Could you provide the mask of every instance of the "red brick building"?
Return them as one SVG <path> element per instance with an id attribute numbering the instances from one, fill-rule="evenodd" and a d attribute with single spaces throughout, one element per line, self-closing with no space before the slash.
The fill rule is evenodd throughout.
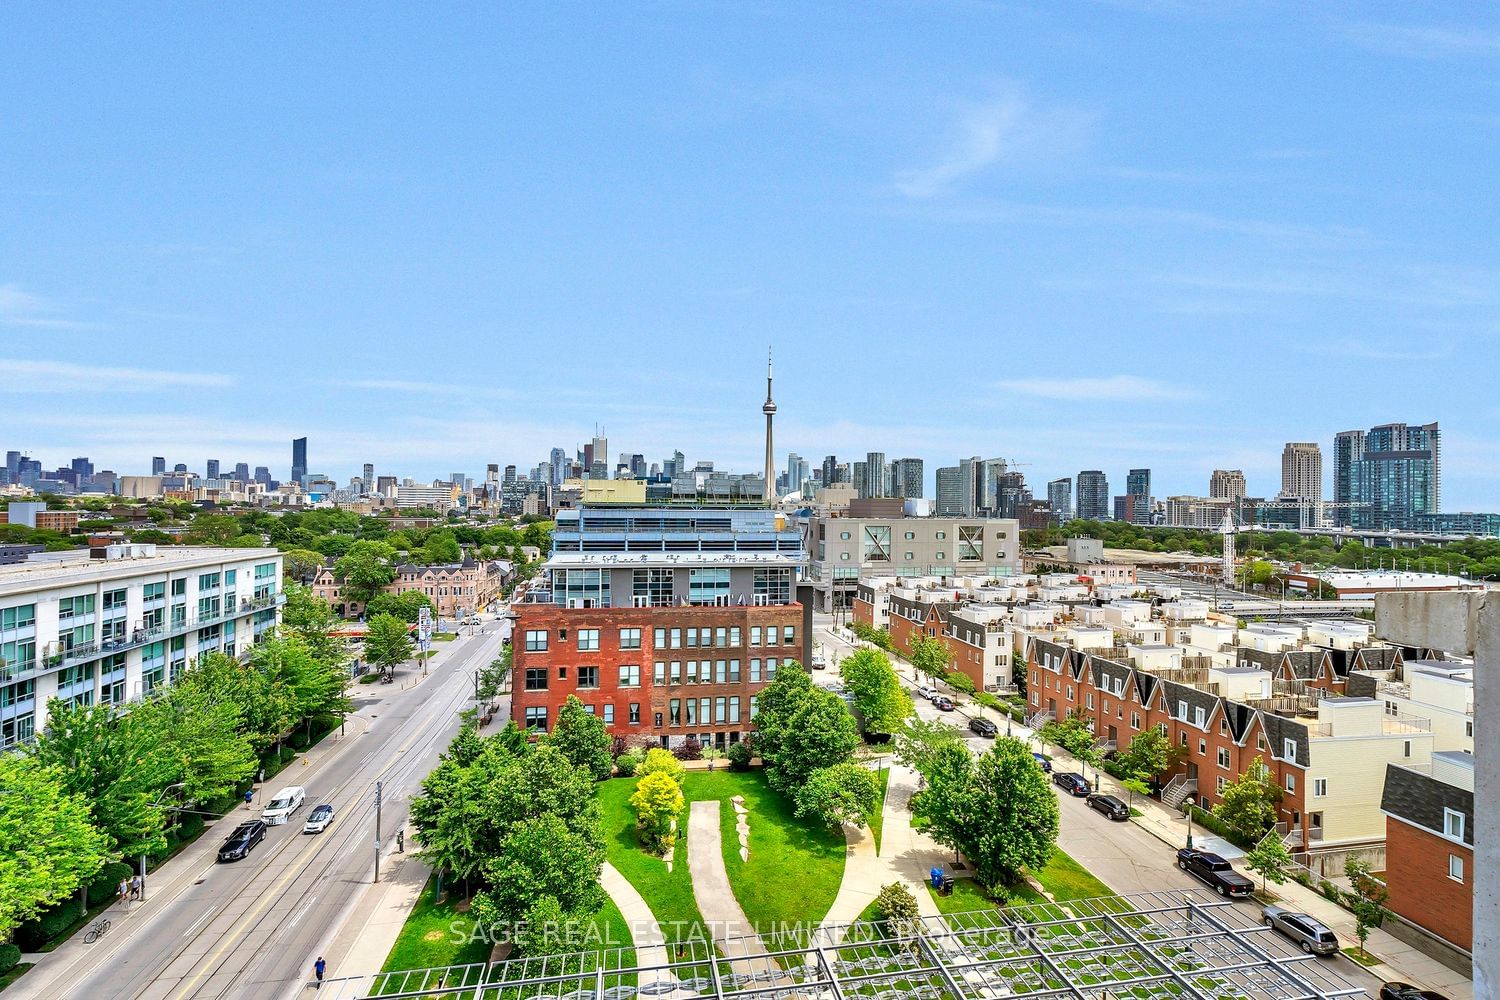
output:
<path id="1" fill-rule="evenodd" d="M 1386 855 L 1385 878 L 1389 893 L 1388 908 L 1405 920 L 1414 923 L 1466 952 L 1472 951 L 1473 924 L 1474 756 L 1449 750 L 1433 755 L 1430 773 L 1398 765 L 1388 766 L 1381 807 L 1386 816 Z"/>

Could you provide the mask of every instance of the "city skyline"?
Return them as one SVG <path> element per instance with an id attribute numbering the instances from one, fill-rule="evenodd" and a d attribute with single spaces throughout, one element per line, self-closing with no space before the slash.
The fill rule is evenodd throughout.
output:
<path id="1" fill-rule="evenodd" d="M 1492 103 L 1487 53 L 1451 40 L 1495 17 L 1470 11 L 1461 24 L 1393 5 L 1354 15 L 1318 9 L 946 6 L 845 22 L 839 12 L 762 4 L 754 10 L 612 11 L 608 31 L 572 10 L 390 15 L 354 45 L 338 18 L 288 11 L 286 43 L 258 40 L 252 13 L 188 11 L 169 19 L 99 13 L 58 44 L 48 11 L 16 9 L 7 20 L 15 57 L 0 67 L 0 95 L 31 110 L 0 147 L 0 395 L 13 447 L 121 467 L 142 453 L 242 460 L 283 470 L 286 440 L 311 435 L 310 466 L 343 477 L 364 460 L 424 477 L 572 445 L 598 419 L 634 451 L 659 457 L 677 448 L 747 471 L 763 466 L 755 370 L 768 340 L 777 356 L 778 453 L 923 455 L 930 471 L 967 454 L 1002 454 L 1051 476 L 1152 467 L 1157 493 L 1202 492 L 1213 468 L 1243 468 L 1253 484 L 1275 476 L 1279 445 L 1404 418 L 1444 424 L 1445 508 L 1491 509 L 1500 495 L 1500 418 L 1481 359 L 1500 325 L 1495 214 L 1476 141 Z M 1441 401 L 1370 391 L 1412 370 L 1444 389 Z"/>

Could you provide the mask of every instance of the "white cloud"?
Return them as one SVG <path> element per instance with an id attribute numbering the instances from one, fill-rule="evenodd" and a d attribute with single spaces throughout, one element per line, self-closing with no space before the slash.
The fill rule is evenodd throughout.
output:
<path id="1" fill-rule="evenodd" d="M 1005 380 L 998 383 L 1001 389 L 1033 397 L 1065 401 L 1132 402 L 1149 401 L 1188 400 L 1201 398 L 1200 390 L 1127 374 L 1107 377 L 1051 378 L 1034 378 Z"/>
<path id="2" fill-rule="evenodd" d="M 958 116 L 956 136 L 946 150 L 930 165 L 898 171 L 893 180 L 895 189 L 910 199 L 926 199 L 948 193 L 964 180 L 1002 162 L 1013 163 L 1028 157 L 1050 158 L 1081 141 L 1089 120 L 1088 116 L 1069 108 L 1041 108 L 1028 101 L 1018 91 L 1012 90 L 987 103 L 969 107 Z"/>
<path id="3" fill-rule="evenodd" d="M 54 315 L 58 310 L 55 304 L 37 295 L 27 292 L 14 283 L 0 285 L 0 325 L 45 329 L 72 330 L 101 329 L 100 324 L 71 320 Z"/>
<path id="4" fill-rule="evenodd" d="M 1471 27 L 1457 29 L 1435 26 L 1362 23 L 1351 27 L 1347 32 L 1353 40 L 1368 48 L 1404 56 L 1427 58 L 1449 55 L 1468 56 L 1500 56 L 1500 34 L 1475 29 Z"/>
<path id="5" fill-rule="evenodd" d="M 167 388 L 221 387 L 233 384 L 233 380 L 229 375 L 201 372 L 177 372 L 164 370 L 80 365 L 64 362 L 0 359 L 0 377 L 5 380 L 2 393 L 40 393 L 85 391 L 96 393 L 152 391 Z"/>

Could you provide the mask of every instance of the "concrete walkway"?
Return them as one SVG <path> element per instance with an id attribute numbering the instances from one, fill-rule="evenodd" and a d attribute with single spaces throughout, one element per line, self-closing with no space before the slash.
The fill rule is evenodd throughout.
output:
<path id="1" fill-rule="evenodd" d="M 687 860 L 691 872 L 694 897 L 712 937 L 737 974 L 752 975 L 763 970 L 753 962 L 734 960 L 771 951 L 762 941 L 754 926 L 744 914 L 733 893 L 723 858 L 720 818 L 721 803 L 716 800 L 700 801 L 690 803 L 687 827 Z M 750 820 L 753 829 L 755 819 L 752 813 Z"/>
<path id="2" fill-rule="evenodd" d="M 637 964 L 647 966 L 665 965 L 669 960 L 664 933 L 649 906 L 636 888 L 609 863 L 605 862 L 601 871 L 601 885 L 620 911 L 630 931 L 637 957 Z M 611 947 L 622 943 L 610 942 Z"/>

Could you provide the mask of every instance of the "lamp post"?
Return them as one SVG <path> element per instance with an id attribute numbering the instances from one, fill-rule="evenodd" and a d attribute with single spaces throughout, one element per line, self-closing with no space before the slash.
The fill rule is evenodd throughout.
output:
<path id="1" fill-rule="evenodd" d="M 143 850 L 138 859 L 138 869 L 140 880 L 140 888 L 139 901 L 144 902 L 146 898 L 146 856 Z M 178 782 L 165 787 L 153 803 L 152 808 L 159 806 L 167 794 L 175 789 L 180 789 L 184 787 L 184 783 Z"/>

